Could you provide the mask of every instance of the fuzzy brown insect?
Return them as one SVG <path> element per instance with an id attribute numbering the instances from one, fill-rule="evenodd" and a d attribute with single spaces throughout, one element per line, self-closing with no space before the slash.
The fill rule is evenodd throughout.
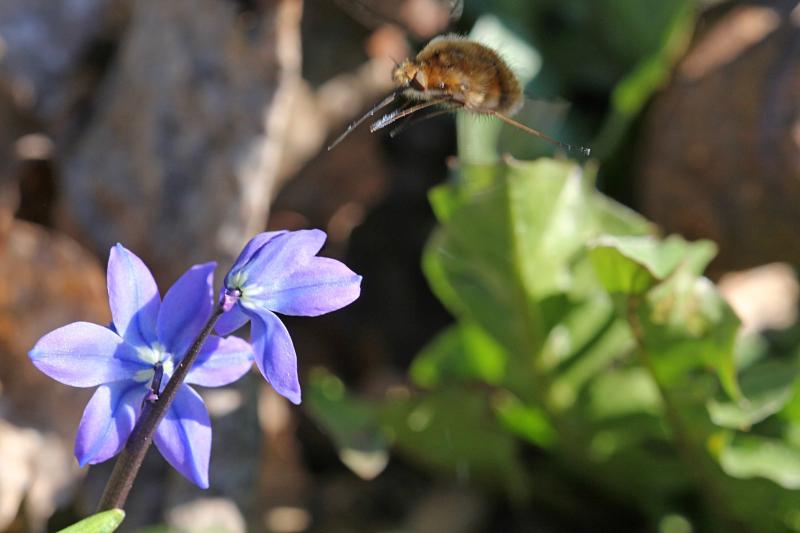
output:
<path id="1" fill-rule="evenodd" d="M 489 47 L 454 34 L 438 36 L 427 44 L 414 59 L 406 59 L 394 68 L 392 76 L 398 88 L 350 126 L 328 147 L 329 151 L 345 138 L 353 129 L 401 96 L 405 97 L 409 103 L 385 115 L 370 125 L 370 131 L 374 132 L 413 114 L 429 108 L 433 111 L 393 130 L 392 136 L 408 125 L 441 114 L 461 109 L 478 114 L 494 116 L 515 127 L 568 150 L 577 150 L 587 156 L 591 153 L 588 148 L 572 146 L 552 138 L 511 118 L 524 104 L 522 88 L 516 76 L 497 53 Z"/>

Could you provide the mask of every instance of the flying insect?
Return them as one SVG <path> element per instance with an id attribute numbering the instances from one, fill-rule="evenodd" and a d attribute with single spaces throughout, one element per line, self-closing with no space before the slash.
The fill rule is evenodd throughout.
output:
<path id="1" fill-rule="evenodd" d="M 446 113 L 461 110 L 481 115 L 493 116 L 527 133 L 541 138 L 550 143 L 569 150 L 576 150 L 588 157 L 590 153 L 589 148 L 567 144 L 514 120 L 511 116 L 518 112 L 524 104 L 524 97 L 521 85 L 513 72 L 496 51 L 482 44 L 455 34 L 448 34 L 434 38 L 412 59 L 406 59 L 395 66 L 391 75 L 397 88 L 360 118 L 351 124 L 327 149 L 332 149 L 360 124 L 400 98 L 404 98 L 407 102 L 371 124 L 370 131 L 375 132 L 412 115 L 417 114 L 411 122 L 402 124 L 391 132 L 392 136 L 411 124 Z"/>

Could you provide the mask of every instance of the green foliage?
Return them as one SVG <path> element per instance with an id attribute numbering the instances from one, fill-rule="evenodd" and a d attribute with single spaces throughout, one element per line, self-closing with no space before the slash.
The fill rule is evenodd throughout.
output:
<path id="1" fill-rule="evenodd" d="M 431 190 L 430 199 L 439 221 L 423 257 L 423 268 L 433 290 L 457 321 L 431 341 L 412 364 L 409 377 L 419 389 L 371 403 L 346 394 L 339 381 L 326 398 L 320 395 L 330 377 L 313 380 L 310 408 L 341 448 L 359 442 L 380 443 L 433 470 L 502 490 L 513 498 L 559 508 L 552 500 L 552 479 L 573 479 L 648 516 L 653 529 L 676 520 L 704 530 L 784 531 L 800 529 L 800 497 L 792 490 L 800 487 L 800 406 L 796 361 L 774 361 L 750 339 L 738 337 L 739 320 L 702 272 L 716 251 L 712 242 L 657 237 L 644 219 L 597 192 L 582 168 L 572 162 L 543 159 L 532 162 L 509 161 L 495 165 L 462 165 L 454 183 Z M 520 451 L 529 446 L 546 455 L 547 462 L 532 466 L 520 462 Z M 736 353 L 741 366 L 741 391 L 736 375 Z"/>
<path id="2" fill-rule="evenodd" d="M 88 517 L 60 531 L 59 533 L 110 533 L 116 530 L 125 518 L 125 512 L 120 509 L 111 509 L 113 510 L 104 511 Z"/>
<path id="3" fill-rule="evenodd" d="M 339 451 L 340 458 L 351 470 L 364 479 L 372 479 L 383 471 L 388 461 L 388 439 L 378 424 L 378 411 L 370 402 L 347 396 L 344 385 L 339 379 L 319 368 L 311 375 L 311 383 L 306 395 L 310 413 L 329 434 Z"/>

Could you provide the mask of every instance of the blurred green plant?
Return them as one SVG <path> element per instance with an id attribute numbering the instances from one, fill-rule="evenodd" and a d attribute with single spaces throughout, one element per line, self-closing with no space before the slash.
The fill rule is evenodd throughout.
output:
<path id="1" fill-rule="evenodd" d="M 434 188 L 429 197 L 438 222 L 421 261 L 431 289 L 456 319 L 418 354 L 409 371 L 411 387 L 377 400 L 350 395 L 337 377 L 321 371 L 312 376 L 309 410 L 342 450 L 374 455 L 389 448 L 434 471 L 505 493 L 513 502 L 534 502 L 572 527 L 619 530 L 612 517 L 621 508 L 644 521 L 631 529 L 669 531 L 800 531 L 800 369 L 797 348 L 771 351 L 763 336 L 740 333 L 739 320 L 703 271 L 717 252 L 709 241 L 688 242 L 678 236 L 661 237 L 646 219 L 596 190 L 593 162 L 583 167 L 566 160 L 519 161 L 500 155 L 512 145 L 493 121 L 458 115 L 460 166 L 451 183 Z M 665 2 L 545 1 L 533 5 L 503 1 L 491 5 L 495 18 L 479 27 L 507 53 L 510 64 L 527 54 L 534 74 L 543 59 L 534 83 L 567 95 L 579 85 L 606 88 L 611 106 L 595 149 L 613 175 L 621 170 L 618 155 L 633 122 L 665 79 L 693 29 L 697 0 Z M 520 56 L 509 35 L 547 24 L 550 37 Z"/>
<path id="2" fill-rule="evenodd" d="M 704 531 L 800 531 L 800 451 L 800 402 L 795 361 L 771 360 L 765 352 L 740 357 L 741 391 L 736 376 L 736 353 L 754 345 L 738 338 L 739 320 L 702 272 L 716 251 L 709 241 L 688 242 L 677 236 L 659 238 L 645 219 L 596 191 L 592 173 L 571 162 L 542 159 L 530 162 L 508 160 L 494 165 L 462 165 L 454 182 L 431 190 L 430 199 L 440 224 L 431 237 L 423 258 L 423 268 L 434 292 L 457 320 L 420 353 L 409 370 L 416 391 L 375 402 L 350 396 L 335 377 L 319 373 L 311 382 L 310 409 L 339 445 L 362 441 L 373 452 L 384 444 L 434 470 L 505 491 L 513 501 L 533 501 L 563 513 L 592 506 L 569 486 L 580 485 L 647 518 L 651 530 L 681 519 Z M 532 465 L 527 455 L 530 449 L 538 450 Z"/>

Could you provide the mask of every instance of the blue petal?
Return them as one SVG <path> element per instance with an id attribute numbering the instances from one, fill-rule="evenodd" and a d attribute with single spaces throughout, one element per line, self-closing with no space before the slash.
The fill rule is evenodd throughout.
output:
<path id="1" fill-rule="evenodd" d="M 298 405 L 301 401 L 301 392 L 297 372 L 297 362 L 296 355 L 292 341 L 286 328 L 276 315 L 268 311 L 262 311 L 251 314 L 251 333 L 257 366 L 267 380 L 278 393 Z"/>
<path id="2" fill-rule="evenodd" d="M 361 277 L 353 272 L 344 264 L 336 260 L 323 257 L 314 257 L 308 264 L 273 281 L 261 296 L 254 298 L 261 306 L 276 312 L 289 315 L 316 316 L 339 309 L 349 304 L 359 297 Z"/>
<path id="3" fill-rule="evenodd" d="M 36 367 L 51 378 L 68 385 L 78 387 L 91 387 L 106 383 L 132 378 L 135 373 L 149 366 L 137 358 L 136 350 L 115 333 L 107 328 L 99 325 L 85 322 L 77 322 L 62 327 L 43 336 L 30 351 L 29 356 Z"/>
<path id="4" fill-rule="evenodd" d="M 322 247 L 326 238 L 326 234 L 322 230 L 315 229 L 289 232 L 276 237 L 260 248 L 246 267 L 247 278 L 246 285 L 253 285 L 260 284 L 269 285 L 273 280 L 281 277 L 287 272 L 296 270 L 306 264 Z"/>
<path id="5" fill-rule="evenodd" d="M 146 389 L 142 383 L 131 381 L 125 381 L 100 386 L 87 404 L 80 422 L 75 443 L 75 454 L 80 466 L 102 462 L 114 456 L 124 447 L 129 436 L 133 429 L 141 408 L 141 403 L 146 393 Z"/>
<path id="6" fill-rule="evenodd" d="M 160 302 L 160 296 L 153 276 L 141 260 L 134 254 L 118 243 L 110 252 L 107 276 L 110 309 L 116 329 L 125 340 L 137 346 L 150 345 L 156 340 L 156 324 Z"/>
<path id="7" fill-rule="evenodd" d="M 220 335 L 229 335 L 246 324 L 249 319 L 247 315 L 242 312 L 239 305 L 235 305 L 230 310 L 226 312 L 220 317 L 215 325 L 215 331 Z"/>
<path id="8" fill-rule="evenodd" d="M 154 441 L 161 454 L 176 470 L 202 488 L 208 488 L 208 473 L 211 445 L 211 428 L 209 415 L 201 397 L 189 386 L 181 384 L 173 402 L 156 430 Z"/>
<path id="9" fill-rule="evenodd" d="M 247 342 L 237 337 L 220 338 L 212 335 L 206 340 L 196 361 L 189 371 L 185 383 L 195 384 L 207 387 L 216 387 L 226 385 L 237 380 L 251 369 L 253 362 L 253 347 Z"/>
<path id="10" fill-rule="evenodd" d="M 233 272 L 237 272 L 246 266 L 256 252 L 257 252 L 265 245 L 274 238 L 287 233 L 284 229 L 280 231 L 270 232 L 264 232 L 257 235 L 250 240 L 245 246 L 226 276 L 224 281 L 224 285 L 228 285 L 229 276 Z"/>
<path id="11" fill-rule="evenodd" d="M 195 265 L 182 275 L 166 293 L 159 312 L 157 326 L 158 338 L 165 348 L 176 357 L 176 361 L 180 360 L 202 329 L 211 314 L 213 302 L 213 274 L 217 263 L 211 262 L 200 265 Z"/>

